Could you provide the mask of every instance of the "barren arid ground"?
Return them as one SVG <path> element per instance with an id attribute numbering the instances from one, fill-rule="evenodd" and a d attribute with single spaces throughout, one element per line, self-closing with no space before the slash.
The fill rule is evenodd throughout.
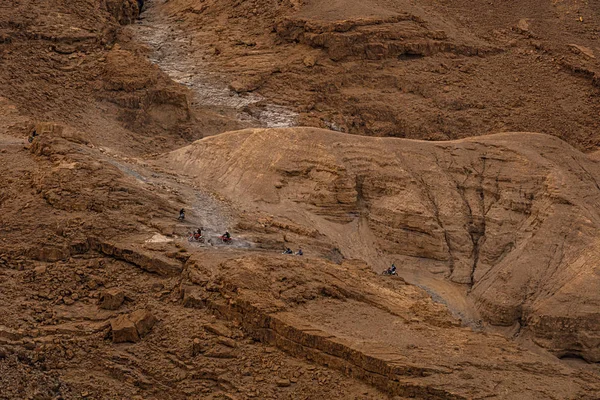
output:
<path id="1" fill-rule="evenodd" d="M 600 6 L 584 0 L 465 1 L 461 0 L 100 0 L 1 0 L 0 9 L 0 399 L 587 399 L 600 399 L 600 45 Z M 398 268 L 396 276 L 381 275 L 393 262 Z M 204 240 L 189 238 L 200 227 Z M 228 230 L 231 242 L 220 238 Z"/>

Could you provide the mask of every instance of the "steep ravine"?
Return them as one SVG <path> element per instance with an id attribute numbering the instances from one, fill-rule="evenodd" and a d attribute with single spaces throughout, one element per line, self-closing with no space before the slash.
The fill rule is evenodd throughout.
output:
<path id="1" fill-rule="evenodd" d="M 203 56 L 194 49 L 194 38 L 179 27 L 177 18 L 166 19 L 156 13 L 154 6 L 160 0 L 151 0 L 146 3 L 139 20 L 125 28 L 136 40 L 148 46 L 151 50 L 149 59 L 175 81 L 189 88 L 193 92 L 192 107 L 206 109 L 211 109 L 220 114 L 235 118 L 245 125 L 250 126 L 273 127 L 291 127 L 297 125 L 297 114 L 284 107 L 266 102 L 264 98 L 251 91 L 241 90 L 235 91 L 227 77 L 206 70 L 203 66 Z"/>

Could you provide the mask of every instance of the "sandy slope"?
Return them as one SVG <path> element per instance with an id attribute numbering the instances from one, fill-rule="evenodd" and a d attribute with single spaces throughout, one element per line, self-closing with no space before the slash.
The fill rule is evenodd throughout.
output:
<path id="1" fill-rule="evenodd" d="M 409 270 L 423 268 L 466 286 L 485 320 L 495 325 L 518 326 L 558 354 L 579 354 L 592 361 L 598 361 L 598 286 L 597 253 L 600 196 L 598 164 L 560 140 L 545 135 L 526 133 L 508 133 L 451 142 L 431 142 L 390 139 L 367 139 L 317 129 L 294 128 L 285 130 L 246 130 L 200 141 L 172 153 L 167 158 L 172 168 L 178 167 L 243 209 L 267 212 L 304 227 L 298 240 L 310 243 L 312 237 L 323 235 L 347 257 L 360 258 L 379 268 L 396 259 Z"/>

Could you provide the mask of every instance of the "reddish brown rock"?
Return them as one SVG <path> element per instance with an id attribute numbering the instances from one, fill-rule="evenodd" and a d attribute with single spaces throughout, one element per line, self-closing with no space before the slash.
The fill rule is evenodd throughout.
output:
<path id="1" fill-rule="evenodd" d="M 118 288 L 114 288 L 105 290 L 99 299 L 99 307 L 103 309 L 110 310 L 117 310 L 123 303 L 125 298 L 125 294 L 123 290 Z"/>
<path id="2" fill-rule="evenodd" d="M 121 315 L 111 321 L 112 338 L 114 343 L 131 342 L 138 342 L 140 339 L 135 324 L 131 321 L 127 315 Z"/>
<path id="3" fill-rule="evenodd" d="M 156 324 L 157 320 L 148 310 L 137 310 L 132 313 L 129 316 L 130 319 L 134 324 L 140 337 L 146 335 L 152 328 Z"/>
<path id="4" fill-rule="evenodd" d="M 147 310 L 137 310 L 130 314 L 124 314 L 119 316 L 111 321 L 111 327 L 114 343 L 127 342 L 137 342 L 150 331 L 157 321 L 157 319 Z"/>
<path id="5" fill-rule="evenodd" d="M 201 340 L 199 338 L 195 338 L 193 341 L 192 346 L 192 355 L 195 356 L 203 352 L 204 351 L 204 347 Z"/>

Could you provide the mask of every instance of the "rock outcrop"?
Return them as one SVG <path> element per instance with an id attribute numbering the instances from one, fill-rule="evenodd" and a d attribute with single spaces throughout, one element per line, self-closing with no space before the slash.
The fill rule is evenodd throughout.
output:
<path id="1" fill-rule="evenodd" d="M 189 281 L 194 293 L 205 300 L 191 306 L 207 309 L 244 327 L 254 338 L 278 347 L 295 356 L 342 371 L 348 375 L 365 381 L 390 395 L 411 398 L 459 400 L 493 396 L 506 399 L 557 398 L 587 397 L 598 390 L 598 381 L 588 381 L 583 377 L 572 374 L 557 360 L 533 353 L 498 335 L 491 335 L 465 328 L 440 304 L 435 302 L 423 291 L 396 278 L 378 277 L 362 263 L 355 261 L 344 262 L 340 265 L 317 259 L 305 261 L 284 256 L 248 256 L 212 264 L 201 258 L 191 258 L 187 268 L 190 274 L 212 277 L 211 282 L 219 282 L 217 288 L 207 283 L 196 285 Z M 276 385 L 287 386 L 288 382 L 277 380 Z M 210 330 L 222 335 L 222 329 L 212 328 Z"/>
<path id="2" fill-rule="evenodd" d="M 286 18 L 277 24 L 275 29 L 280 37 L 291 42 L 298 42 L 312 47 L 325 49 L 329 57 L 335 61 L 354 59 L 378 60 L 402 57 L 423 57 L 445 52 L 469 56 L 481 56 L 500 51 L 491 46 L 472 39 L 458 44 L 442 30 L 432 30 L 423 19 L 408 13 L 400 13 L 394 15 L 368 18 L 362 17 L 333 20 L 317 20 L 313 18 L 291 17 Z"/>
<path id="3" fill-rule="evenodd" d="M 600 197 L 598 164 L 558 139 L 540 134 L 501 134 L 452 142 L 435 143 L 392 139 L 366 139 L 314 129 L 290 129 L 286 130 L 246 130 L 201 141 L 171 154 L 171 162 L 187 171 L 205 171 L 196 179 L 244 207 L 277 208 L 282 216 L 328 235 L 344 255 L 380 263 L 381 258 L 354 244 L 366 237 L 373 237 L 373 244 L 385 259 L 404 257 L 406 266 L 426 265 L 433 273 L 443 273 L 450 281 L 467 285 L 484 319 L 494 325 L 519 326 L 557 354 L 577 354 L 591 361 L 598 361 L 597 344 L 600 321 L 598 287 L 597 255 Z"/>
<path id="4" fill-rule="evenodd" d="M 106 11 L 110 14 L 121 24 L 125 25 L 133 22 L 139 15 L 141 11 L 140 7 L 140 3 L 144 3 L 134 0 L 102 0 L 101 5 Z"/>
<path id="5" fill-rule="evenodd" d="M 105 91 L 99 94 L 100 98 L 121 107 L 121 118 L 126 127 L 136 130 L 141 130 L 148 126 L 159 126 L 166 130 L 180 128 L 193 119 L 188 98 L 187 90 L 173 84 L 159 68 L 142 57 L 117 45 L 106 55 L 106 63 L 103 78 L 103 84 Z"/>

